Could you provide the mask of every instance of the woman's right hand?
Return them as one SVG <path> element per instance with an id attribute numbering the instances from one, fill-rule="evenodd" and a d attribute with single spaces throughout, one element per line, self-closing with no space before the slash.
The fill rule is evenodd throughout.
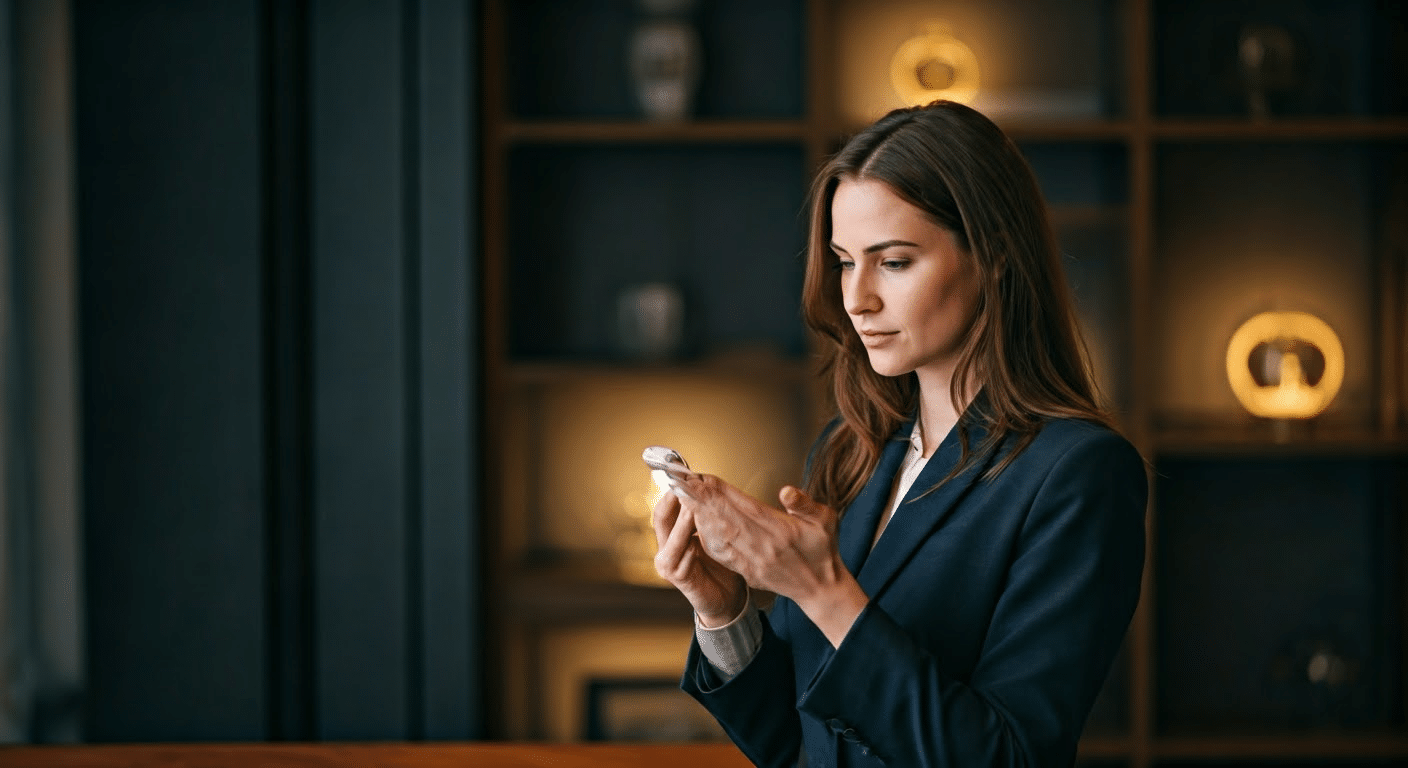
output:
<path id="1" fill-rule="evenodd" d="M 654 561 L 657 573 L 687 597 L 704 627 L 715 628 L 730 622 L 743 612 L 746 605 L 748 587 L 743 578 L 707 555 L 695 531 L 694 521 L 690 512 L 685 510 L 674 493 L 666 491 L 653 509 L 653 524 L 657 539 L 658 551 Z"/>

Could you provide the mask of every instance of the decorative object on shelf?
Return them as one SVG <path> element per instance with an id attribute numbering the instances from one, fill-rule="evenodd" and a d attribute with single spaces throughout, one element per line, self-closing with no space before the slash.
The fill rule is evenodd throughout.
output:
<path id="1" fill-rule="evenodd" d="M 979 84 L 979 66 L 975 55 L 967 45 L 953 35 L 949 24 L 942 20 L 927 20 L 922 24 L 923 32 L 903 42 L 891 58 L 890 71 L 891 84 L 899 96 L 906 104 L 919 105 L 942 99 L 968 103 L 977 95 Z"/>
<path id="2" fill-rule="evenodd" d="M 1353 650 L 1354 644 L 1332 625 L 1303 629 L 1286 640 L 1285 644 L 1271 659 L 1266 680 L 1268 692 L 1286 707 L 1287 725 L 1301 728 L 1364 725 L 1374 720 L 1374 695 L 1366 686 L 1364 675 L 1365 660 Z"/>
<path id="3" fill-rule="evenodd" d="M 1270 114 L 1268 93 L 1290 91 L 1295 87 L 1297 79 L 1295 43 L 1289 31 L 1283 27 L 1267 25 L 1248 25 L 1242 28 L 1238 42 L 1238 60 L 1250 116 L 1259 120 L 1268 118 Z"/>
<path id="4" fill-rule="evenodd" d="M 1278 419 L 1308 419 L 1324 411 L 1339 391 L 1345 372 L 1343 347 L 1337 335 L 1323 320 L 1304 312 L 1264 312 L 1249 319 L 1233 335 L 1226 352 L 1226 370 L 1233 392 L 1244 407 L 1255 416 Z"/>
<path id="5" fill-rule="evenodd" d="M 701 46 L 696 29 L 688 17 L 695 5 L 694 0 L 639 0 L 640 7 L 647 15 L 636 27 L 631 37 L 629 55 L 630 68 L 638 99 L 647 118 L 660 121 L 680 121 L 692 116 L 695 92 L 701 71 Z"/>
<path id="6" fill-rule="evenodd" d="M 628 287 L 619 293 L 617 305 L 617 340 L 620 353 L 631 359 L 659 362 L 678 356 L 683 347 L 684 299 L 680 289 L 669 283 L 646 283 Z"/>

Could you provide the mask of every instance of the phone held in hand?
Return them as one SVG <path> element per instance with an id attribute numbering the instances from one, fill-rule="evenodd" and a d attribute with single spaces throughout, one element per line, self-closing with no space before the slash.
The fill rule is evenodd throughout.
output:
<path id="1" fill-rule="evenodd" d="M 669 489 L 678 496 L 691 497 L 679 484 L 695 474 L 676 450 L 663 446 L 650 446 L 643 451 L 642 458 L 646 464 L 652 471 L 652 477 L 660 487 Z"/>

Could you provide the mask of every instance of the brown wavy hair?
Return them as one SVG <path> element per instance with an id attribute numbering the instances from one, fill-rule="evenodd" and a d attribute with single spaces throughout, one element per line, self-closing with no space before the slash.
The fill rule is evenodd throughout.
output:
<path id="1" fill-rule="evenodd" d="M 1112 417 L 1100 406 L 1047 211 L 1033 172 L 1017 148 L 995 124 L 972 108 L 940 100 L 926 106 L 896 109 L 853 137 L 819 172 L 811 190 L 811 216 L 802 304 L 805 321 L 821 340 L 822 376 L 829 376 L 840 417 L 814 451 L 806 490 L 815 498 L 842 511 L 854 500 L 877 465 L 886 440 L 917 411 L 919 391 L 915 373 L 890 378 L 876 373 L 843 305 L 839 274 L 833 267 L 831 204 L 841 180 L 878 180 L 954 234 L 961 249 L 975 260 L 980 286 L 974 319 L 959 351 L 950 393 L 958 410 L 981 390 L 981 407 L 970 406 L 956 426 L 963 450 L 958 464 L 940 484 L 994 453 L 1006 438 L 1014 438 L 1013 449 L 986 471 L 984 478 L 995 477 L 1023 450 L 1048 418 L 1080 418 L 1115 428 Z M 970 446 L 970 426 L 980 424 L 987 433 L 979 446 Z"/>

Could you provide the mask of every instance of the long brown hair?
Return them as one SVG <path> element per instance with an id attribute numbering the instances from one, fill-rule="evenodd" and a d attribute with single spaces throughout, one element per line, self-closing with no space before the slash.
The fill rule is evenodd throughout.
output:
<path id="1" fill-rule="evenodd" d="M 1014 448 L 986 472 L 986 479 L 998 475 L 1033 439 L 1046 418 L 1085 418 L 1113 428 L 1113 421 L 1099 405 L 1056 243 L 1035 176 L 1015 145 L 992 122 L 975 110 L 954 102 L 938 101 L 927 106 L 896 109 L 850 139 L 819 173 L 811 190 L 811 219 L 802 303 L 806 322 L 822 341 L 822 375 L 829 375 L 840 418 L 813 455 L 807 492 L 841 511 L 857 496 L 878 463 L 886 441 L 918 408 L 919 389 L 914 373 L 889 378 L 876 373 L 843 305 L 839 274 L 832 266 L 831 204 L 841 180 L 878 180 L 954 234 L 961 249 L 976 261 L 980 285 L 975 317 L 959 352 L 950 392 L 956 408 L 972 399 L 969 381 L 982 390 L 982 409 L 970 407 L 957 426 L 962 445 L 962 457 L 945 481 L 997 450 L 1007 437 L 1015 438 Z M 975 449 L 969 447 L 969 424 L 981 424 L 987 435 Z"/>

